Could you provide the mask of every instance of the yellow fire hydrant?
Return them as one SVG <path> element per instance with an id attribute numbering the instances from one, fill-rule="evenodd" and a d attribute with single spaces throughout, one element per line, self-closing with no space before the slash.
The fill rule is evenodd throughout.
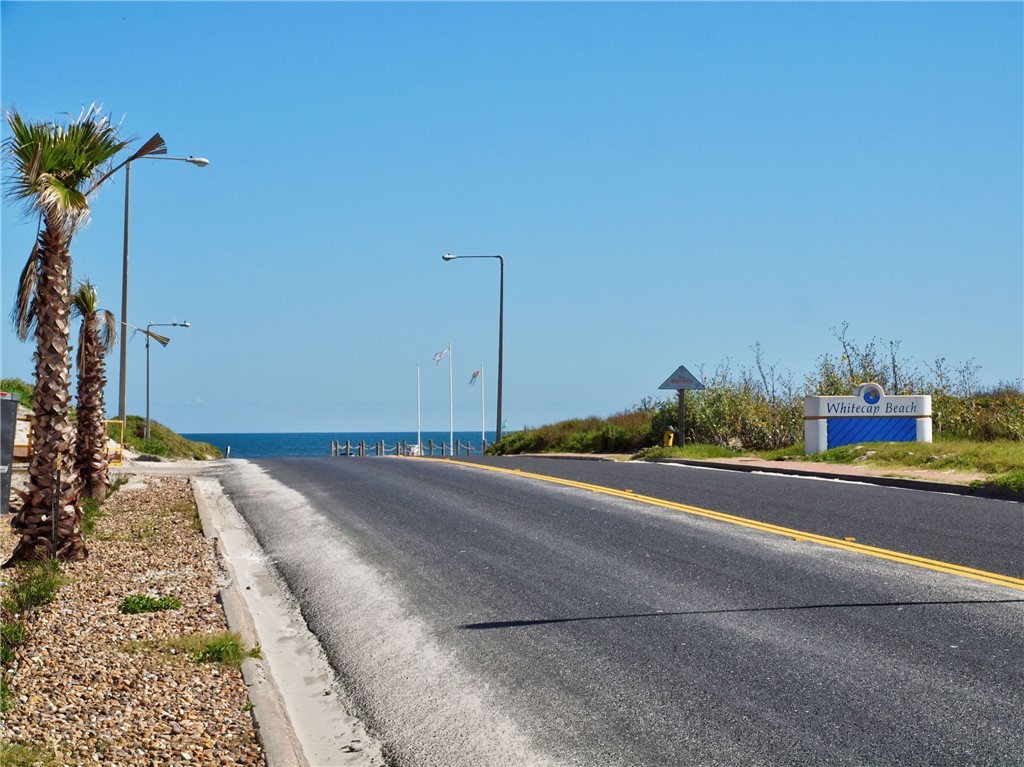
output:
<path id="1" fill-rule="evenodd" d="M 663 446 L 667 447 L 674 446 L 676 431 L 674 428 L 669 428 L 664 431 L 663 436 Z"/>

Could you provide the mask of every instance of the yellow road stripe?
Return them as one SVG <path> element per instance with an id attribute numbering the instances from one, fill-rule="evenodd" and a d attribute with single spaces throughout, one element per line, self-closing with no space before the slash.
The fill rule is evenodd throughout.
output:
<path id="1" fill-rule="evenodd" d="M 513 469 L 457 461 L 450 459 L 434 459 L 466 467 L 515 475 L 602 494 L 636 501 L 761 531 L 819 544 L 948 574 L 956 575 L 1024 591 L 1024 580 L 1000 574 L 881 548 L 807 532 L 702 508 L 637 494 L 630 490 L 622 490 Z"/>

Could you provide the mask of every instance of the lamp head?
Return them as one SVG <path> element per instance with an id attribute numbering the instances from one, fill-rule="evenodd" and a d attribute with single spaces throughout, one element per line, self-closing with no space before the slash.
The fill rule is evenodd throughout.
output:
<path id="1" fill-rule="evenodd" d="M 448 254 L 442 255 L 442 259 L 445 261 L 450 261 L 458 258 L 458 256 L 450 254 Z"/>
<path id="2" fill-rule="evenodd" d="M 209 160 L 205 158 L 188 156 L 185 161 L 198 167 L 205 167 L 209 164 Z"/>
<path id="3" fill-rule="evenodd" d="M 128 161 L 138 159 L 142 157 L 159 154 L 167 154 L 167 149 L 166 144 L 160 134 L 156 133 L 131 156 Z"/>
<path id="4" fill-rule="evenodd" d="M 191 327 L 191 325 L 188 321 L 184 321 L 180 323 L 177 323 L 179 326 L 187 328 Z"/>

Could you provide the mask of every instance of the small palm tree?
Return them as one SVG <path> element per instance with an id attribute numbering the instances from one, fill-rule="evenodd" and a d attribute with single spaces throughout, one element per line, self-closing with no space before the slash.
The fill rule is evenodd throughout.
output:
<path id="1" fill-rule="evenodd" d="M 78 377 L 78 401 L 76 439 L 76 468 L 84 497 L 93 497 L 101 502 L 105 499 L 108 486 L 107 434 L 104 401 L 104 389 L 106 382 L 104 357 L 116 347 L 118 322 L 111 311 L 98 309 L 97 289 L 87 280 L 80 282 L 73 298 L 74 312 L 82 321 L 80 330 L 77 359 Z"/>
<path id="2" fill-rule="evenodd" d="M 52 557 L 69 560 L 85 558 L 88 554 L 80 531 L 81 511 L 77 503 L 79 485 L 72 457 L 74 434 L 70 417 L 70 321 L 72 293 L 70 244 L 76 231 L 89 219 L 89 197 L 106 165 L 127 144 L 118 137 L 117 128 L 92 105 L 69 124 L 27 121 L 15 110 L 5 112 L 11 135 L 3 142 L 3 154 L 8 170 L 6 197 L 24 203 L 29 213 L 40 215 L 38 236 L 22 274 L 12 316 L 22 341 L 34 331 L 36 344 L 33 448 L 30 456 L 28 489 L 23 493 L 24 505 L 12 522 L 21 537 L 5 567 L 24 560 Z"/>

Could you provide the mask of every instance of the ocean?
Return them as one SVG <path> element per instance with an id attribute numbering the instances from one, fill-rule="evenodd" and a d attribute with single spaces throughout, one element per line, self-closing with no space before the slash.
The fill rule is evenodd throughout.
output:
<path id="1" fill-rule="evenodd" d="M 331 456 L 331 441 L 343 445 L 347 439 L 355 452 L 360 441 L 365 441 L 368 453 L 374 455 L 374 446 L 383 440 L 387 454 L 394 454 L 396 446 L 405 442 L 412 446 L 416 443 L 417 435 L 415 431 L 407 432 L 331 432 L 309 433 L 193 433 L 181 435 L 191 440 L 208 443 L 226 453 L 229 446 L 231 458 L 260 458 L 314 456 Z M 481 451 L 481 431 L 456 431 L 453 436 L 457 443 L 461 443 L 463 455 L 468 443 L 471 454 L 479 455 Z M 429 455 L 429 441 L 433 440 L 436 457 L 441 455 L 441 444 L 449 445 L 449 431 L 424 431 L 421 435 L 424 453 Z M 488 445 L 494 441 L 494 431 L 485 432 Z"/>

